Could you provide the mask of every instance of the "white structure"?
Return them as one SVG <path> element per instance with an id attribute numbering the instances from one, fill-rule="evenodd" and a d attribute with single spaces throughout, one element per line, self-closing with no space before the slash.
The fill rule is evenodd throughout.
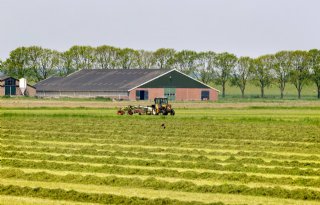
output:
<path id="1" fill-rule="evenodd" d="M 20 80 L 19 78 L 19 87 L 21 91 L 21 92 L 23 96 L 27 88 L 27 80 L 25 78 L 21 78 Z"/>

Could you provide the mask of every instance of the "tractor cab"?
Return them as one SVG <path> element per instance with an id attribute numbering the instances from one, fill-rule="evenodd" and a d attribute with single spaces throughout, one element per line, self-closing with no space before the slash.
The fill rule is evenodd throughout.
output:
<path id="1" fill-rule="evenodd" d="M 154 101 L 154 105 L 152 105 L 152 113 L 156 115 L 160 114 L 164 115 L 168 115 L 170 113 L 172 115 L 176 114 L 174 113 L 176 112 L 172 109 L 171 104 L 168 103 L 168 98 L 155 98 Z"/>
<path id="2" fill-rule="evenodd" d="M 167 105 L 168 103 L 168 98 L 155 98 L 154 100 L 155 104 L 162 105 L 160 106 L 164 105 Z"/>

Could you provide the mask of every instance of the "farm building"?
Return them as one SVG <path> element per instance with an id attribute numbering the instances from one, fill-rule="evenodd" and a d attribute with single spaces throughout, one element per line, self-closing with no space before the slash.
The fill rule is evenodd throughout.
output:
<path id="1" fill-rule="evenodd" d="M 28 84 L 27 85 L 25 79 L 23 79 L 21 80 L 25 81 L 25 85 L 23 86 L 21 86 L 21 82 L 17 79 L 9 76 L 3 75 L 5 74 L 0 73 L 0 96 L 20 96 L 24 95 L 29 96 L 35 96 L 36 92 L 35 87 L 32 86 Z"/>
<path id="2" fill-rule="evenodd" d="M 133 100 L 152 100 L 156 97 L 167 97 L 171 100 L 176 100 L 180 101 L 189 100 L 217 100 L 219 91 L 177 70 L 151 69 L 119 69 L 115 70 L 103 69 L 84 69 L 71 74 L 66 77 L 52 77 L 42 81 L 35 85 L 37 91 L 36 95 L 40 97 L 106 97 L 114 99 Z"/>

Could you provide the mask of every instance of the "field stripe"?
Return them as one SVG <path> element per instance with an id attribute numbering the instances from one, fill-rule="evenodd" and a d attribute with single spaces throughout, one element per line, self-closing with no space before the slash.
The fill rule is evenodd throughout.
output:
<path id="1" fill-rule="evenodd" d="M 50 145 L 62 145 L 81 146 L 85 147 L 86 146 L 95 146 L 99 147 L 107 146 L 111 146 L 127 148 L 133 148 L 140 149 L 142 148 L 147 150 L 148 149 L 176 150 L 178 151 L 176 152 L 183 151 L 191 151 L 204 152 L 208 154 L 211 152 L 215 152 L 219 151 L 233 153 L 235 154 L 241 151 L 249 152 L 253 153 L 257 152 L 257 150 L 237 149 L 231 149 L 221 148 L 213 149 L 203 148 L 183 147 L 175 148 L 177 147 L 157 146 L 147 145 L 139 144 L 141 145 L 117 144 L 115 143 L 105 144 L 86 143 L 82 142 L 69 142 L 55 141 L 37 140 L 37 144 Z M 263 152 L 272 154 L 276 154 L 280 156 L 282 155 L 285 156 L 295 155 L 299 156 L 310 157 L 314 156 L 320 158 L 320 154 L 308 153 L 302 152 L 300 149 L 300 152 L 295 152 L 273 151 L 263 151 Z M 20 140 L 18 141 L 32 143 L 35 141 L 33 140 Z M 259 150 L 260 152 L 263 150 Z"/>
<path id="2" fill-rule="evenodd" d="M 135 154 L 139 154 L 146 153 L 155 156 L 159 156 L 157 157 L 164 156 L 167 160 L 168 156 L 163 155 L 171 155 L 168 157 L 172 157 L 179 158 L 189 156 L 195 159 L 190 161 L 198 161 L 198 158 L 205 157 L 209 159 L 214 159 L 225 160 L 232 156 L 236 156 L 236 159 L 240 160 L 243 159 L 263 159 L 266 163 L 271 161 L 284 162 L 293 162 L 297 161 L 300 163 L 319 163 L 320 159 L 318 160 L 305 159 L 306 157 L 295 155 L 289 155 L 287 156 L 274 154 L 270 154 L 263 152 L 237 152 L 239 153 L 222 152 L 218 150 L 216 152 L 208 154 L 204 154 L 178 153 L 174 152 L 170 149 L 171 152 L 164 152 L 152 151 L 148 152 L 144 149 L 138 150 L 137 148 L 136 151 L 131 150 L 129 151 L 124 148 L 119 150 L 119 146 L 115 149 L 95 149 L 96 152 L 108 152 L 103 154 L 104 156 L 107 155 L 111 156 L 110 153 L 115 153 L 111 155 L 116 157 L 118 152 L 131 154 L 131 153 Z M 6 150 L 11 150 L 16 151 L 17 148 L 20 151 L 25 151 L 26 153 L 30 152 L 30 149 L 43 149 L 36 152 L 51 153 L 66 153 L 71 154 L 79 152 L 83 153 L 83 149 L 79 149 L 71 147 L 61 146 L 48 148 L 47 146 L 29 145 L 11 145 L 0 143 L 0 146 L 5 147 Z M 94 156 L 101 157 L 102 153 L 99 154 L 101 155 L 91 154 L 91 151 L 89 154 L 85 154 L 82 156 Z M 50 148 L 57 148 L 64 151 L 59 152 L 50 150 Z M 312 155 L 308 157 L 313 159 L 317 156 Z M 175 159 L 177 160 L 185 161 L 189 161 L 185 159 Z M 92 150 L 91 146 L 87 148 Z M 69 151 L 74 150 L 74 153 Z M 142 157 L 146 159 L 148 157 Z M 269 157 L 264 157 L 267 155 Z M 252 154 L 253 156 L 249 155 Z"/>
<path id="3" fill-rule="evenodd" d="M 13 196 L 12 196 L 0 195 L 0 205 L 43 205 L 43 204 L 50 205 L 100 205 L 96 203 L 85 203 L 68 201 L 60 200 L 55 200 L 47 199 L 32 197 Z"/>
<path id="4" fill-rule="evenodd" d="M 169 162 L 173 162 L 180 163 L 184 162 L 189 163 L 198 163 L 207 160 L 189 159 L 162 159 L 154 158 L 155 154 L 151 157 L 127 157 L 123 155 L 119 156 L 115 153 L 111 155 L 104 156 L 100 155 L 75 154 L 69 154 L 71 153 L 66 154 L 62 152 L 54 152 L 22 151 L 10 150 L 6 150 L 5 153 L 10 153 L 31 154 L 35 154 L 41 156 L 41 155 L 61 157 L 62 156 L 70 157 L 75 156 L 88 158 L 95 159 L 103 159 L 107 160 L 112 157 L 116 159 L 126 159 L 139 160 L 150 161 Z M 263 158 L 253 158 L 237 157 L 233 159 L 235 160 L 230 161 L 226 160 L 230 157 L 215 156 L 211 156 L 210 159 L 215 160 L 214 163 L 222 165 L 226 165 L 234 163 L 241 163 L 248 166 L 255 165 L 262 168 L 277 168 L 281 167 L 286 168 L 294 168 L 298 166 L 290 166 L 290 164 L 279 164 L 275 165 L 271 164 L 258 163 L 255 161 L 250 162 L 251 158 L 252 159 L 266 160 Z M 299 167 L 299 169 L 304 170 L 311 169 L 315 171 L 320 169 L 320 163 L 308 161 L 303 161 L 305 162 L 298 161 L 298 163 L 316 163 L 312 166 L 306 167 Z M 274 160 L 274 162 L 293 162 L 297 160 Z M 249 160 L 244 162 L 240 160 Z M 265 163 L 271 163 L 266 161 Z"/>
<path id="5" fill-rule="evenodd" d="M 212 139 L 214 139 L 213 143 L 218 144 L 239 144 L 239 142 L 262 143 L 268 143 L 268 145 L 272 144 L 274 146 L 281 145 L 283 148 L 285 144 L 294 145 L 296 144 L 301 145 L 318 145 L 318 141 L 313 142 L 307 141 L 303 141 L 281 140 L 277 140 L 257 139 L 257 137 L 253 138 L 245 138 L 245 135 L 241 138 L 209 138 L 211 135 L 211 133 L 207 133 L 208 136 L 198 135 L 200 136 L 192 137 L 188 136 L 188 138 L 182 137 L 180 135 L 170 136 L 166 136 L 164 140 L 169 140 L 174 143 L 178 139 L 188 139 L 188 140 L 192 139 L 193 142 L 200 142 L 198 143 L 208 142 Z M 109 133 L 113 139 L 117 136 L 118 137 L 122 137 L 122 135 L 114 134 L 114 130 L 105 129 L 107 130 L 102 130 L 98 133 L 86 132 L 82 132 L 76 131 L 78 132 L 62 131 L 42 130 L 32 129 L 20 129 L 15 131 L 15 133 L 10 133 L 10 136 L 18 136 L 33 137 L 30 135 L 26 135 L 26 133 L 32 133 L 30 134 L 38 133 L 36 134 L 43 133 L 60 135 L 64 134 L 70 136 L 76 135 L 82 137 L 88 142 L 91 140 L 100 143 L 104 141 L 111 140 L 104 137 Z M 6 131 L 11 131 L 14 129 L 6 128 L 0 128 L 4 136 Z M 129 142 L 135 142 L 135 140 L 128 140 L 125 138 L 120 139 Z M 92 135 L 96 138 L 88 137 Z M 102 136 L 98 139 L 97 136 Z M 135 137 L 139 140 L 138 136 Z M 22 134 L 16 134 L 18 133 L 24 133 Z M 145 139 L 142 136 L 141 139 Z M 176 142 L 182 142 L 180 140 Z"/>
<path id="6" fill-rule="evenodd" d="M 198 180 L 185 179 L 177 177 L 166 177 L 152 176 L 155 180 L 164 181 L 170 183 L 174 183 L 183 181 L 184 182 L 189 182 L 199 186 L 207 185 L 211 186 L 213 185 L 218 186 L 226 184 L 235 185 L 241 185 L 246 186 L 250 188 L 255 188 L 259 187 L 264 188 L 274 187 L 278 187 L 289 190 L 298 189 L 306 189 L 320 192 L 320 187 L 310 187 L 295 185 L 294 184 L 288 185 L 283 185 L 268 183 L 248 182 L 244 183 L 240 182 L 225 180 L 210 180 L 196 179 Z M 57 176 L 62 176 L 73 175 L 85 177 L 86 176 L 94 176 L 103 178 L 106 177 L 116 177 L 120 179 L 124 179 L 137 178 L 143 180 L 150 179 L 151 176 L 134 175 L 119 175 L 115 174 L 97 173 L 80 172 L 72 171 L 55 171 L 43 169 L 39 170 L 33 169 L 18 169 L 24 173 L 37 174 L 42 174 L 43 172 Z M 9 172 L 17 170 L 0 168 L 0 170 Z M 18 179 L 20 178 L 13 177 L 10 174 L 9 178 L 14 178 Z M 30 179 L 37 182 L 42 180 L 36 180 Z M 7 178 L 4 176 L 0 176 L 0 178 Z"/>
<path id="7" fill-rule="evenodd" d="M 227 194 L 214 194 L 183 192 L 160 190 L 154 190 L 138 188 L 113 187 L 109 186 L 102 186 L 90 185 L 90 186 L 79 184 L 60 183 L 46 182 L 41 182 L 21 180 L 0 179 L 0 184 L 7 185 L 11 185 L 33 187 L 40 187 L 52 189 L 56 189 L 58 188 L 66 190 L 73 190 L 88 193 L 104 193 L 109 194 L 120 195 L 130 197 L 136 196 L 139 197 L 144 197 L 153 199 L 161 197 L 165 198 L 176 199 L 180 201 L 197 201 L 205 203 L 210 203 L 219 201 L 230 204 L 246 204 L 250 205 L 263 204 L 273 205 L 280 204 L 286 204 L 299 205 L 303 204 L 308 205 L 315 205 L 320 203 L 317 201 L 306 201 L 300 200 L 282 199 L 267 197 L 250 196 Z"/>
<path id="8" fill-rule="evenodd" d="M 187 142 L 181 140 L 177 141 L 173 140 L 170 140 L 170 143 L 167 143 L 169 139 L 165 138 L 162 143 L 158 138 L 158 144 L 166 145 L 166 147 L 173 147 L 177 143 L 184 146 L 184 147 L 197 148 L 201 147 L 201 145 L 208 143 L 212 144 L 212 147 L 219 149 L 223 148 L 225 146 L 237 148 L 239 149 L 239 145 L 242 150 L 245 148 L 251 148 L 251 149 L 259 147 L 260 149 L 267 147 L 269 148 L 278 146 L 282 148 L 282 149 L 286 149 L 291 150 L 295 144 L 292 142 L 281 143 L 277 143 L 271 142 L 267 144 L 262 144 L 258 142 L 263 140 L 254 141 L 249 143 L 249 140 L 242 141 L 241 139 L 235 140 L 219 140 L 225 143 L 219 142 L 213 142 L 209 140 L 200 141 L 189 139 L 182 139 Z M 82 137 L 85 142 L 80 143 L 71 138 L 68 140 L 72 139 L 70 142 L 78 143 L 78 145 L 87 145 L 91 144 L 98 143 L 102 146 L 104 145 L 119 144 L 130 144 L 139 145 L 139 139 L 131 140 L 123 140 L 125 139 L 114 140 L 114 135 L 110 137 L 113 139 L 98 139 L 92 140 L 92 138 L 89 139 L 88 137 Z M 319 146 L 317 142 L 313 143 L 309 143 L 299 143 L 301 150 L 310 149 L 310 146 L 313 146 L 313 150 L 316 151 Z M 32 137 L 18 138 L 15 138 L 22 140 L 20 141 L 27 140 Z M 153 142 L 154 139 L 149 139 L 149 142 Z M 146 142 L 144 137 L 142 140 Z M 193 143 L 190 143 L 190 140 L 192 140 Z M 302 153 L 300 151 L 296 153 Z M 301 146 L 304 145 L 305 147 Z M 55 141 L 58 142 L 60 141 Z"/>
<path id="9" fill-rule="evenodd" d="M 11 165 L 4 165 L 12 168 L 22 168 L 20 167 L 28 168 L 32 167 L 33 168 L 38 168 L 36 163 L 40 163 L 42 166 L 44 162 L 47 164 L 52 164 L 52 169 L 56 169 L 60 170 L 69 171 L 71 167 L 62 168 L 61 169 L 62 165 L 77 165 L 75 166 L 81 165 L 82 170 L 83 169 L 108 167 L 111 169 L 115 168 L 119 168 L 128 169 L 128 171 L 138 172 L 141 170 L 149 170 L 153 172 L 158 170 L 157 174 L 162 173 L 166 171 L 172 171 L 179 172 L 181 174 L 186 173 L 190 174 L 193 173 L 204 174 L 208 173 L 219 174 L 245 174 L 249 176 L 258 176 L 270 178 L 277 178 L 288 177 L 294 179 L 302 178 L 309 179 L 318 179 L 318 176 L 310 176 L 290 175 L 284 174 L 262 173 L 248 172 L 228 171 L 212 170 L 202 169 L 180 168 L 171 168 L 143 166 L 127 165 L 109 165 L 93 164 L 96 166 L 91 166 L 91 164 L 87 163 L 64 162 L 54 161 L 32 160 L 28 160 L 14 159 L 6 158 L 15 162 Z M 32 164 L 28 164 L 28 166 L 24 165 L 16 164 L 24 161 L 34 162 Z M 101 171 L 94 170 L 97 173 L 101 173 Z M 58 166 L 60 168 L 54 168 Z M 151 174 L 146 174 L 149 176 Z M 102 171 L 105 172 L 106 170 Z"/>

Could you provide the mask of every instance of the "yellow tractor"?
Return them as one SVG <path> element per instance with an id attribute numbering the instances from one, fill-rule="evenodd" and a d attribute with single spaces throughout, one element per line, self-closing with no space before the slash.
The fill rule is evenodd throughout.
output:
<path id="1" fill-rule="evenodd" d="M 175 115 L 175 112 L 171 105 L 172 104 L 168 104 L 168 98 L 155 98 L 154 101 L 154 105 L 150 106 L 152 107 L 152 113 L 153 115 L 157 115 L 161 114 L 164 115 L 168 115 L 170 113 L 171 115 Z"/>

